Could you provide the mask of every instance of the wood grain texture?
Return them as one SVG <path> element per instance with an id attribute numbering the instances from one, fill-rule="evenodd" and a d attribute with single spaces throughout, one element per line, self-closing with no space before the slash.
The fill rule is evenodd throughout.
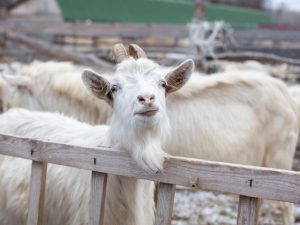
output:
<path id="1" fill-rule="evenodd" d="M 31 16 L 31 19 L 15 18 L 9 18 L 4 20 L 0 20 L 0 26 L 7 30 L 11 30 L 33 34 L 35 33 L 49 35 L 61 35 L 82 36 L 115 37 L 133 37 L 138 38 L 143 37 L 143 38 L 151 36 L 158 37 L 169 37 L 173 39 L 188 36 L 188 30 L 185 25 L 167 24 L 158 24 L 122 23 L 93 23 L 89 24 L 77 22 L 76 23 L 61 21 L 56 18 L 42 17 L 41 16 L 37 17 Z"/>
<path id="2" fill-rule="evenodd" d="M 170 225 L 171 223 L 172 213 L 173 211 L 174 197 L 176 189 L 176 185 L 163 183 L 160 183 L 158 193 L 157 209 L 156 216 L 155 225 Z"/>
<path id="3" fill-rule="evenodd" d="M 257 220 L 258 222 L 259 204 L 259 199 L 245 196 L 240 196 L 239 199 L 238 214 L 237 225 L 256 225 Z"/>
<path id="4" fill-rule="evenodd" d="M 42 162 L 32 161 L 31 181 L 30 182 L 29 203 L 27 222 L 27 225 L 42 225 L 43 221 L 43 214 L 45 195 L 46 176 L 47 170 L 47 163 Z"/>
<path id="5" fill-rule="evenodd" d="M 170 157 L 165 160 L 163 170 L 155 174 L 143 170 L 137 164 L 127 153 L 103 147 L 95 148 L 90 148 L 78 147 L 62 144 L 52 143 L 25 138 L 16 137 L 4 135 L 0 135 L 0 154 L 9 155 L 34 160 L 80 168 L 105 173 L 133 177 L 167 183 L 207 190 L 231 193 L 253 197 L 298 203 L 300 203 L 300 172 L 289 171 L 274 169 L 240 165 L 177 157 Z M 94 164 L 94 157 L 97 161 L 97 165 Z M 33 149 L 33 154 L 30 153 Z"/>
<path id="6" fill-rule="evenodd" d="M 91 186 L 90 206 L 89 211 L 89 225 L 103 225 L 104 223 L 104 219 L 105 199 L 106 194 L 107 178 L 107 174 L 92 171 Z"/>
<path id="7" fill-rule="evenodd" d="M 130 37 L 134 38 L 161 37 L 166 37 L 174 39 L 183 38 L 187 38 L 189 35 L 188 27 L 186 25 L 170 24 L 163 24 L 121 23 L 86 23 L 77 21 L 77 23 L 65 21 L 57 17 L 45 16 L 36 16 L 32 15 L 25 17 L 15 17 L 11 16 L 0 21 L 0 26 L 7 30 L 12 30 L 32 34 L 56 35 L 85 36 L 110 37 Z M 244 29 L 234 31 L 234 37 L 237 42 L 247 42 L 255 40 L 265 41 L 264 40 L 295 42 L 300 41 L 300 34 L 299 30 L 285 30 L 283 33 L 281 29 L 277 30 L 273 29 L 251 29 L 243 30 Z"/>
<path id="8" fill-rule="evenodd" d="M 30 48 L 39 51 L 40 53 L 48 55 L 60 60 L 66 60 L 81 64 L 85 64 L 89 66 L 92 66 L 97 67 L 103 69 L 110 69 L 114 66 L 111 64 L 99 59 L 93 55 L 86 55 L 79 52 L 70 51 L 62 48 L 59 46 L 54 45 L 42 40 L 37 38 L 33 38 L 23 34 L 10 30 L 11 31 L 7 30 L 4 31 L 1 27 L 0 29 L 0 33 L 4 33 L 6 39 L 15 42 L 25 45 Z"/>

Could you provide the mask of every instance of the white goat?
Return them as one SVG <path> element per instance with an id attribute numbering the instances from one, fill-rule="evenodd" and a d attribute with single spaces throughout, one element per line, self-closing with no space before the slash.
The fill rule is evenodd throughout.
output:
<path id="1" fill-rule="evenodd" d="M 12 69 L 4 69 L 0 78 L 0 89 L 2 110 L 5 111 L 10 108 L 19 107 L 36 110 L 60 112 L 73 117 L 82 122 L 86 122 L 92 124 L 102 124 L 107 122 L 108 118 L 111 118 L 112 112 L 111 107 L 103 101 L 100 101 L 87 90 L 81 80 L 81 74 L 84 68 L 67 62 L 44 62 L 37 61 L 25 66 L 16 65 L 17 69 L 13 68 L 16 66 L 14 64 Z M 9 75 L 12 73 L 17 73 L 17 75 Z"/>
<path id="2" fill-rule="evenodd" d="M 256 71 L 268 74 L 266 75 L 271 75 L 274 77 L 282 79 L 287 79 L 290 77 L 291 69 L 288 65 L 284 63 L 276 65 L 274 65 L 264 64 L 254 60 L 249 60 L 244 62 L 240 62 L 226 61 L 220 60 L 219 63 L 219 70 L 222 71 L 231 71 L 235 70 L 244 71 L 250 71 L 248 70 L 255 71 Z"/>
<path id="3" fill-rule="evenodd" d="M 85 146 L 93 146 L 106 145 L 129 152 L 139 165 L 150 171 L 157 171 L 162 169 L 165 154 L 161 147 L 161 143 L 171 131 L 165 107 L 165 96 L 181 88 L 189 78 L 194 68 L 194 64 L 192 60 L 185 61 L 178 67 L 166 74 L 161 73 L 159 65 L 150 60 L 143 58 L 136 60 L 126 55 L 125 48 L 120 44 L 115 46 L 114 50 L 118 64 L 115 73 L 110 76 L 104 76 L 88 70 L 83 73 L 83 80 L 88 89 L 98 98 L 105 100 L 114 110 L 111 126 L 91 126 L 54 113 L 33 112 L 22 109 L 12 109 L 0 116 L 0 132 L 4 133 Z M 62 224 L 77 225 L 86 224 L 88 220 L 87 212 L 89 188 L 89 179 L 88 172 L 76 169 L 54 165 L 50 165 L 48 173 L 46 208 L 46 225 L 53 225 Z M 153 194 L 154 186 L 153 182 L 118 176 L 109 175 L 108 183 L 105 213 L 105 225 L 151 225 L 154 221 L 154 205 Z M 0 224 L 5 225 L 12 224 L 16 225 L 23 224 L 26 217 L 27 192 L 29 177 L 30 164 L 26 160 L 3 157 L 0 165 Z M 131 45 L 130 48 L 139 50 L 139 46 Z"/>
<path id="4" fill-rule="evenodd" d="M 289 91 L 297 106 L 300 112 L 300 85 L 291 85 L 293 86 L 289 86 Z"/>
<path id="5" fill-rule="evenodd" d="M 169 97 L 167 103 L 167 108 L 172 130 L 172 139 L 168 139 L 165 149 L 169 154 L 181 156 L 252 165 L 286 169 L 291 169 L 298 135 L 298 112 L 292 100 L 284 83 L 271 77 L 262 75 L 257 72 L 248 72 L 231 71 L 208 76 L 198 76 L 194 74 L 186 86 Z M 97 117 L 110 118 L 110 113 L 107 106 L 99 101 L 99 105 L 95 111 L 95 105 L 92 99 L 83 93 L 84 98 L 79 97 L 84 91 L 77 82 L 76 74 L 73 78 L 74 82 L 68 83 L 69 76 L 59 76 L 63 74 L 57 74 L 45 77 L 51 82 L 37 82 L 29 76 L 24 86 L 14 85 L 15 95 L 14 102 L 18 102 L 18 106 L 26 107 L 22 98 L 27 98 L 39 109 L 69 113 L 65 108 L 81 103 L 85 103 L 86 107 L 77 107 L 69 110 L 73 112 L 78 108 L 82 111 L 75 116 L 82 118 L 86 109 L 90 116 L 90 123 L 97 121 Z M 285 225 L 292 225 L 292 209 L 288 206 L 284 206 Z M 14 78 L 15 84 L 20 79 Z M 37 80 L 43 80 L 42 75 Z M 169 68 L 160 68 L 165 71 Z M 6 78 L 8 83 L 10 78 Z M 38 106 L 39 101 L 42 106 Z M 92 115 L 93 110 L 96 114 Z"/>

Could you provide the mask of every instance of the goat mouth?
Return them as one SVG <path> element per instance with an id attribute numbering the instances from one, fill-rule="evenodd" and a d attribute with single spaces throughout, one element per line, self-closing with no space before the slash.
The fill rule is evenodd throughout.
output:
<path id="1" fill-rule="evenodd" d="M 135 115 L 146 116 L 147 117 L 151 117 L 155 115 L 159 110 L 157 109 L 149 109 L 151 110 L 140 111 L 135 113 Z"/>

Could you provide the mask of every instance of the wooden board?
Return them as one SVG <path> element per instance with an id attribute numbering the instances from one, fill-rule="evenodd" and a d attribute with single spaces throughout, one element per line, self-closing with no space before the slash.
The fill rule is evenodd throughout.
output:
<path id="1" fill-rule="evenodd" d="M 88 36 L 109 37 L 126 37 L 137 38 L 153 36 L 154 37 L 171 37 L 175 39 L 180 38 L 186 38 L 189 34 L 188 27 L 185 25 L 157 24 L 118 23 L 93 23 L 75 22 L 73 23 L 64 21 L 55 16 L 55 18 L 47 16 L 28 16 L 26 17 L 12 17 L 0 20 L 0 27 L 17 31 L 33 34 L 60 35 Z M 263 41 L 265 40 L 295 42 L 300 42 L 300 30 L 291 29 L 287 30 L 254 29 L 249 29 L 245 30 L 236 30 L 234 33 L 234 37 L 238 42 L 259 40 Z"/>
<path id="2" fill-rule="evenodd" d="M 45 195 L 46 177 L 47 167 L 47 163 L 34 161 L 33 160 L 32 164 L 30 187 L 29 204 L 27 221 L 27 225 L 42 225 L 43 221 L 43 214 Z"/>
<path id="3" fill-rule="evenodd" d="M 170 225 L 171 223 L 172 213 L 173 211 L 174 197 L 176 189 L 176 185 L 163 183 L 160 183 L 158 192 L 157 205 L 157 209 L 156 216 L 155 225 Z"/>
<path id="4" fill-rule="evenodd" d="M 237 221 L 237 225 L 256 225 L 257 220 L 258 222 L 259 206 L 259 199 L 245 196 L 240 196 L 239 198 L 238 217 Z"/>
<path id="5" fill-rule="evenodd" d="M 91 181 L 92 179 L 91 186 L 90 206 L 89 211 L 89 225 L 103 225 L 104 223 L 104 218 L 105 200 L 106 194 L 107 178 L 107 174 L 96 172 L 93 171 Z"/>
<path id="6" fill-rule="evenodd" d="M 296 203 L 300 203 L 300 173 L 296 172 L 250 166 L 239 165 L 178 157 L 170 157 L 165 160 L 163 172 L 149 173 L 140 168 L 135 161 L 131 159 L 127 153 L 103 147 L 95 148 L 90 148 L 78 147 L 62 144 L 52 143 L 4 135 L 0 135 L 0 154 L 4 154 L 38 161 L 42 161 L 85 169 L 104 173 L 113 174 L 144 179 L 196 188 L 200 189 L 230 193 L 252 197 L 284 201 Z M 95 157 L 97 161 L 96 166 L 94 162 Z"/>
<path id="7" fill-rule="evenodd" d="M 161 37 L 170 37 L 174 38 L 178 37 L 187 36 L 188 34 L 187 25 L 157 24 L 149 24 L 127 23 L 89 23 L 91 24 L 76 22 L 77 23 L 66 22 L 59 20 L 51 20 L 41 17 L 37 17 L 32 19 L 18 18 L 11 18 L 4 20 L 0 20 L 0 27 L 11 30 L 34 34 L 59 35 L 89 36 L 112 37 L 110 36 L 125 37 L 134 37 L 136 38 L 152 36 Z"/>

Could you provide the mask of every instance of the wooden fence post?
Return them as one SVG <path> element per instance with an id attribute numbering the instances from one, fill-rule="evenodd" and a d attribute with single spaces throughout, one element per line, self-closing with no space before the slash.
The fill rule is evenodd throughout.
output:
<path id="1" fill-rule="evenodd" d="M 43 215 L 44 205 L 45 195 L 46 179 L 47 167 L 47 163 L 44 162 L 32 161 L 31 179 L 30 184 L 29 201 L 29 205 L 27 221 L 27 225 L 42 225 L 43 221 Z"/>
<path id="2" fill-rule="evenodd" d="M 172 184 L 160 183 L 159 187 L 158 194 L 157 208 L 155 225 L 169 225 L 171 224 L 171 220 L 173 209 L 174 197 L 176 189 L 176 185 Z"/>
<path id="3" fill-rule="evenodd" d="M 249 197 L 240 195 L 242 196 L 239 197 L 238 216 L 237 221 L 237 225 L 256 225 L 257 221 L 258 221 L 258 217 L 260 202 L 261 201 L 257 198 Z"/>
<path id="4" fill-rule="evenodd" d="M 89 225 L 103 225 L 104 223 L 104 216 L 105 200 L 106 192 L 107 178 L 107 174 L 92 171 L 91 188 L 90 204 L 89 213 Z"/>

